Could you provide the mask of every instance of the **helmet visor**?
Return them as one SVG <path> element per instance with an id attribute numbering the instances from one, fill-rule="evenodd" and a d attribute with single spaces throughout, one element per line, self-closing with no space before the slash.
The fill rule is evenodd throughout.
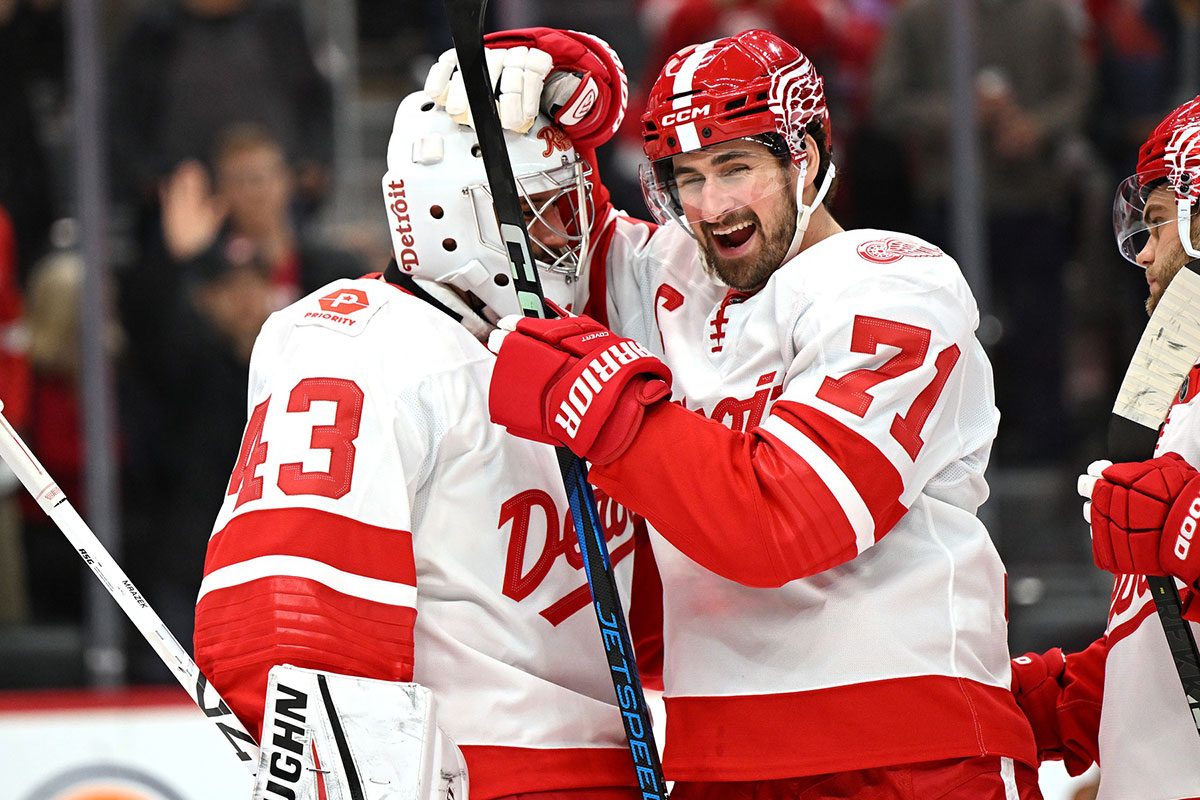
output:
<path id="1" fill-rule="evenodd" d="M 779 156 L 771 147 L 756 139 L 746 138 L 723 143 L 686 154 L 677 155 L 641 165 L 639 176 L 648 208 L 659 223 L 676 222 L 687 227 L 701 223 L 715 223 L 738 218 L 739 212 L 761 200 L 776 196 L 783 192 L 793 192 L 798 171 L 788 158 Z"/>
<path id="2" fill-rule="evenodd" d="M 1120 185 L 1114 199 L 1113 214 L 1113 229 L 1119 251 L 1124 258 L 1139 267 L 1138 254 L 1142 252 L 1150 238 L 1162 225 L 1174 223 L 1176 219 L 1175 195 L 1166 180 L 1166 171 L 1155 171 L 1127 177 Z"/>

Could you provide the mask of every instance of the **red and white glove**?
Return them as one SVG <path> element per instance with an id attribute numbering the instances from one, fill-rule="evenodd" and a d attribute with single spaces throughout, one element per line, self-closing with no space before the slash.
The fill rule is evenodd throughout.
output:
<path id="1" fill-rule="evenodd" d="M 641 423 L 645 407 L 670 395 L 671 374 L 667 366 L 636 342 L 619 336 L 585 315 L 555 319 L 536 319 L 513 316 L 502 318 L 488 345 L 498 355 L 490 384 L 489 405 L 492 420 L 522 438 L 567 446 L 577 455 L 597 464 L 608 464 L 628 448 Z"/>
<path id="2" fill-rule="evenodd" d="M 597 147 L 615 133 L 623 119 L 628 102 L 628 83 L 622 63 L 610 46 L 597 37 L 579 32 L 544 28 L 527 28 L 488 34 L 485 38 L 487 67 L 493 83 L 502 127 L 519 132 L 529 131 L 539 112 L 545 113 L 561 127 L 576 147 Z M 427 75 L 424 90 L 460 124 L 473 125 L 455 50 L 448 50 L 440 56 Z"/>
<path id="3" fill-rule="evenodd" d="M 547 79 L 553 67 L 551 55 L 540 49 L 521 46 L 507 49 L 488 48 L 485 55 L 489 76 L 493 83 L 502 128 L 524 133 L 532 127 L 541 108 L 542 96 L 550 87 Z M 473 127 L 473 120 L 455 50 L 451 49 L 443 52 L 426 77 L 425 90 L 438 104 L 443 105 L 455 122 Z M 578 86 L 579 78 L 567 73 L 556 73 L 553 85 L 561 91 L 569 91 Z M 563 86 L 567 80 L 574 82 L 574 87 Z"/>
<path id="4" fill-rule="evenodd" d="M 1079 493 L 1091 500 L 1084 508 L 1091 525 L 1093 553 L 1096 565 L 1115 574 L 1170 575 L 1194 586 L 1200 578 L 1200 543 L 1194 541 L 1200 522 L 1200 474 L 1175 452 L 1148 461 L 1111 464 L 1096 461 L 1079 480 Z"/>

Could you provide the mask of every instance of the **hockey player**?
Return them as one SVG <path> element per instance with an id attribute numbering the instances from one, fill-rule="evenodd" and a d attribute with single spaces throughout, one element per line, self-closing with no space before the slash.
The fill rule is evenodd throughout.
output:
<path id="1" fill-rule="evenodd" d="M 642 123 L 647 157 L 642 186 L 661 226 L 649 236 L 615 234 L 606 254 L 614 326 L 662 354 L 670 370 L 647 350 L 584 316 L 548 321 L 507 319 L 491 387 L 492 418 L 525 437 L 562 443 L 592 462 L 593 484 L 650 520 L 663 583 L 667 725 L 664 767 L 676 798 L 787 797 L 1038 798 L 1033 740 L 1009 690 L 1003 567 L 975 511 L 988 494 L 983 475 L 997 423 L 989 364 L 974 335 L 977 307 L 955 263 L 937 248 L 907 235 L 875 230 L 843 231 L 824 206 L 834 175 L 821 77 L 802 54 L 769 32 L 752 31 L 682 50 L 667 63 L 653 88 Z M 579 54 L 554 52 L 555 38 L 535 28 L 490 37 L 498 65 L 528 65 L 530 46 L 550 53 L 552 69 L 515 71 L 500 82 L 502 111 L 506 95 L 530 96 L 526 81 L 540 82 L 579 118 L 610 101 L 604 90 L 622 82 L 578 70 Z M 444 62 L 428 84 L 456 103 Z"/>
<path id="2" fill-rule="evenodd" d="M 1180 532 L 1190 531 L 1200 511 L 1200 409 L 1200 368 L 1198 364 L 1186 377 L 1164 424 L 1152 460 L 1128 463 L 1095 462 L 1080 480 L 1097 565 L 1116 574 L 1105 635 L 1082 652 L 1065 655 L 1058 649 L 1014 659 L 1014 691 L 1032 723 L 1042 758 L 1063 759 L 1070 774 L 1079 774 L 1094 762 L 1101 766 L 1099 800 L 1174 800 L 1200 798 L 1200 739 L 1180 686 L 1145 575 L 1172 575 L 1181 581 L 1186 618 L 1200 622 L 1200 548 L 1176 545 Z M 1146 310 L 1152 312 L 1175 275 L 1191 260 L 1200 257 L 1200 227 L 1194 224 L 1200 173 L 1200 102 L 1199 96 L 1168 114 L 1140 149 L 1136 174 L 1122 182 L 1114 202 L 1114 228 L 1121 255 L 1145 270 L 1149 289 Z M 1200 635 L 1200 626 L 1192 622 L 1193 635 Z"/>
<path id="3" fill-rule="evenodd" d="M 418 92 L 402 101 L 396 115 L 382 186 L 395 257 L 384 273 L 336 281 L 271 316 L 257 339 L 249 371 L 249 424 L 210 543 L 196 614 L 196 661 L 252 732 L 262 725 L 268 669 L 286 663 L 324 675 L 421 684 L 433 691 L 440 728 L 460 747 L 469 771 L 471 800 L 510 796 L 618 800 L 640 796 L 595 621 L 553 449 L 512 437 L 488 420 L 485 398 L 494 357 L 481 342 L 499 316 L 518 311 L 475 137 Z M 541 118 L 525 135 L 509 134 L 510 153 L 525 196 L 547 295 L 564 307 L 580 308 L 587 295 L 588 184 L 585 166 L 560 130 Z M 645 539 L 644 524 L 601 495 L 600 510 L 623 598 L 629 600 L 637 542 Z M 349 744 L 386 760 L 407 734 L 399 721 Z M 315 770 L 335 757 L 314 743 L 309 765 Z M 264 748 L 280 740 L 279 731 L 263 731 Z"/>

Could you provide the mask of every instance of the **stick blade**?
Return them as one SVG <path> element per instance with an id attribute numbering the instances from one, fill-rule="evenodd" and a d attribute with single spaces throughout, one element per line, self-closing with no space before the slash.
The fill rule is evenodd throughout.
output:
<path id="1" fill-rule="evenodd" d="M 1185 376 L 1200 360 L 1200 271 L 1200 263 L 1192 262 L 1175 276 L 1161 299 L 1144 331 L 1118 392 L 1113 411 L 1115 415 L 1152 430 L 1155 434 L 1165 419 Z"/>

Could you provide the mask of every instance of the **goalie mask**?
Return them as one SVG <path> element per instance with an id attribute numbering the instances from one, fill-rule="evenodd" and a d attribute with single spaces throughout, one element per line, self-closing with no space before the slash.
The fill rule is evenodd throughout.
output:
<path id="1" fill-rule="evenodd" d="M 1113 214 L 1114 231 L 1120 252 L 1128 260 L 1142 268 L 1137 259 L 1157 227 L 1172 223 L 1178 226 L 1179 239 L 1184 251 L 1193 259 L 1200 258 L 1200 251 L 1192 242 L 1192 219 L 1200 210 L 1196 203 L 1200 195 L 1200 96 L 1177 108 L 1159 124 L 1139 151 L 1137 172 L 1122 182 L 1115 196 Z M 1157 195 L 1168 202 L 1156 205 L 1150 202 Z"/>
<path id="2" fill-rule="evenodd" d="M 468 293 L 484 305 L 484 314 L 493 322 L 501 316 L 521 313 L 511 281 L 509 264 L 493 208 L 478 138 L 473 130 L 457 123 L 423 91 L 407 96 L 398 107 L 387 153 L 387 170 L 381 182 L 396 261 L 402 272 L 417 279 Z M 586 299 L 589 228 L 592 218 L 590 167 L 576 152 L 563 132 L 542 115 L 527 133 L 504 132 L 545 296 L 563 307 L 579 308 Z"/>
<path id="3" fill-rule="evenodd" d="M 811 122 L 821 127 L 828 143 L 829 121 L 821 76 L 803 53 L 768 31 L 750 30 L 734 36 L 682 49 L 667 62 L 652 89 L 642 121 L 645 153 L 650 162 L 642 165 L 640 177 L 648 208 L 660 223 L 676 222 L 692 233 L 691 225 L 722 218 L 764 197 L 792 191 L 796 196 L 796 228 L 786 257 L 797 253 L 812 211 L 822 202 L 833 180 L 834 168 L 830 162 L 812 204 L 805 204 L 802 197 L 807 171 L 820 165 L 809 164 L 805 136 Z M 765 145 L 786 169 L 719 172 L 705 185 L 694 176 L 676 174 L 674 156 L 737 140 L 748 140 Z"/>

